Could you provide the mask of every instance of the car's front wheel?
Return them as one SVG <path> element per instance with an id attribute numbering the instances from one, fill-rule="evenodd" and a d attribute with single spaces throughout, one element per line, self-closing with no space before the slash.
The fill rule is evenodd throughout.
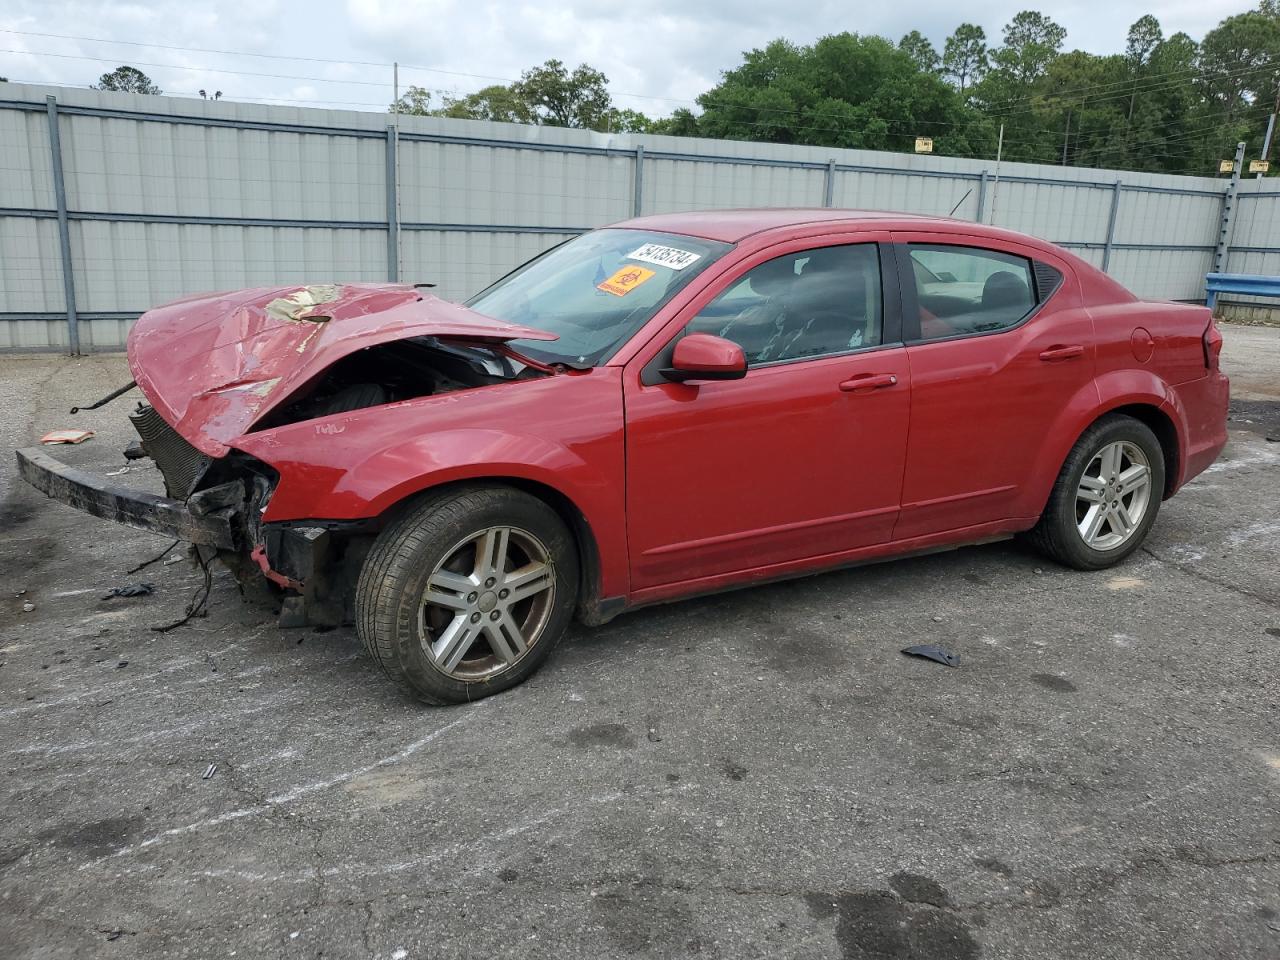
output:
<path id="1" fill-rule="evenodd" d="M 1095 570 L 1113 566 L 1138 549 L 1155 521 L 1165 486 L 1165 464 L 1161 444 L 1148 426 L 1130 417 L 1116 414 L 1101 418 L 1082 435 L 1065 461 L 1041 519 L 1029 536 L 1033 544 L 1059 562 L 1076 569 Z"/>
<path id="2" fill-rule="evenodd" d="M 477 700 L 520 683 L 541 666 L 570 623 L 577 598 L 579 574 L 576 544 L 560 517 L 548 505 L 527 493 L 507 487 L 462 488 L 428 496 L 381 532 L 362 569 L 356 596 L 357 627 L 364 646 L 386 674 L 418 698 L 435 705 Z"/>

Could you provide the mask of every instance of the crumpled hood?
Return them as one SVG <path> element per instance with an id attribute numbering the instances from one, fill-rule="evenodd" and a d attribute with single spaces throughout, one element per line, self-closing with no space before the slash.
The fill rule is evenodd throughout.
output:
<path id="1" fill-rule="evenodd" d="M 515 339 L 555 340 L 556 335 L 498 321 L 402 284 L 326 284 L 303 287 L 261 288 L 187 298 L 146 312 L 134 325 L 128 339 L 128 360 L 134 379 L 151 404 L 178 432 L 207 455 L 220 456 L 262 416 L 341 358 L 377 344 L 423 336 L 474 342 L 500 342 Z"/>

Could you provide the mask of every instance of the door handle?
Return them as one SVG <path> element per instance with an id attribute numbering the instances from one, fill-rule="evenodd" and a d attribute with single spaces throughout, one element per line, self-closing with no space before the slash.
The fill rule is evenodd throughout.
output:
<path id="1" fill-rule="evenodd" d="M 1070 345 L 1066 346 L 1053 346 L 1042 351 L 1039 355 L 1040 361 L 1053 362 L 1081 358 L 1084 354 L 1084 347 L 1080 345 Z"/>
<path id="2" fill-rule="evenodd" d="M 844 392 L 863 392 L 895 386 L 899 382 L 895 374 L 861 374 L 839 383 L 839 389 Z"/>

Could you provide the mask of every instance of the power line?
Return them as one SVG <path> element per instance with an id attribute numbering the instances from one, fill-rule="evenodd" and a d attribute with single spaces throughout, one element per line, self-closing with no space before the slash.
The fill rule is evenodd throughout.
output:
<path id="1" fill-rule="evenodd" d="M 349 79 L 337 79 L 285 74 L 278 74 L 197 66 L 185 64 L 161 63 L 134 60 L 132 65 L 181 70 L 191 72 L 213 73 L 277 79 L 302 80 L 302 81 L 346 84 L 385 87 L 389 85 L 384 81 L 368 81 Z M 0 53 L 19 54 L 40 57 L 52 57 L 60 59 L 82 60 L 103 63 L 119 63 L 119 58 L 109 58 L 55 53 L 51 52 L 5 49 L 0 49 Z"/>
<path id="2" fill-rule="evenodd" d="M 1273 65 L 1280 66 L 1280 57 L 1260 65 L 1255 65 L 1231 71 L 1209 71 L 1174 80 L 1161 80 L 1149 83 L 1142 81 L 1122 81 L 1128 88 L 1108 96 L 1078 98 L 1081 104 L 1096 104 L 1129 97 L 1138 93 L 1150 93 L 1166 89 L 1174 88 L 1184 83 L 1193 83 L 1198 80 L 1215 79 L 1224 79 L 1254 72 Z M 1077 88 L 1077 91 L 1052 91 L 1030 95 L 1016 100 L 997 102 L 996 106 L 1005 103 L 1057 100 L 1065 102 L 1078 100 L 1072 93 L 1089 88 Z M 1017 111 L 987 112 L 989 117 L 1010 116 Z"/>
<path id="3" fill-rule="evenodd" d="M 391 67 L 391 62 L 336 60 L 332 58 L 321 58 L 292 55 L 272 54 L 193 47 L 146 42 L 69 35 L 0 28 L 0 32 L 25 36 L 110 44 L 114 44 L 189 52 L 209 53 L 211 54 L 330 64 L 339 63 L 345 65 Z"/>
<path id="4" fill-rule="evenodd" d="M 240 53 L 231 51 L 45 33 L 0 29 L 4 33 L 101 43 L 114 43 L 181 51 L 347 65 L 391 67 L 391 64 L 368 61 L 350 61 L 271 54 Z M 279 74 L 221 68 L 210 68 L 182 64 L 135 61 L 138 65 L 187 71 L 322 83 L 385 87 L 385 81 L 325 78 L 292 74 Z M 655 100 L 699 106 L 707 109 L 754 110 L 758 118 L 761 113 L 779 113 L 798 118 L 805 108 L 770 107 L 705 99 L 695 100 L 614 92 L 613 96 Z M 970 129 L 1012 114 L 987 111 L 981 119 L 963 122 L 869 115 L 864 119 L 918 129 L 925 127 L 946 127 Z M 108 63 L 117 62 L 118 58 L 97 57 L 22 50 L 0 50 L 0 53 L 21 54 Z M 469 78 L 516 82 L 508 78 L 443 70 L 424 66 L 402 65 L 402 69 L 444 74 Z M 1077 88 L 1075 92 L 1129 83 L 1129 88 L 1111 98 L 1093 98 L 1094 103 L 1131 96 L 1136 86 L 1127 81 Z M 1073 91 L 1063 93 L 1039 94 L 1002 102 L 1007 103 L 1051 97 L 1064 98 Z M 381 106 L 380 104 L 318 98 L 313 102 L 349 105 Z M 808 120 L 828 118 L 838 121 L 847 120 L 843 114 L 809 113 Z M 240 99 L 306 103 L 304 99 L 242 97 Z M 735 121 L 741 125 L 772 128 L 779 125 L 758 121 Z M 1044 128 L 1024 131 L 1031 134 L 1057 134 L 1057 130 Z M 1251 72 L 1261 68 L 1256 65 L 1220 76 Z M 799 130 L 822 129 L 820 124 L 812 123 L 794 129 Z M 1147 88 L 1163 86 L 1159 82 Z M 1211 76 L 1212 71 L 1197 76 Z M 440 89 L 431 93 L 446 93 Z"/>
<path id="5" fill-rule="evenodd" d="M 1129 96 L 1136 85 L 1139 92 L 1147 90 L 1210 78 L 1224 78 L 1252 72 L 1272 66 L 1280 66 L 1280 57 L 1234 70 L 1172 71 L 1167 73 L 1079 87 L 1047 94 L 1031 94 L 992 103 L 992 107 L 1001 107 L 1031 101 L 1044 96 L 1050 96 L 1062 99 L 1076 99 L 1077 95 L 1086 94 L 1090 91 L 1124 87 L 1113 97 L 1081 98 L 1093 99 L 1097 102 Z"/>
<path id="6" fill-rule="evenodd" d="M 847 129 L 848 117 L 843 114 L 808 112 L 802 107 L 784 108 L 703 99 L 699 101 L 664 97 L 646 97 L 642 95 L 616 94 L 732 110 L 752 110 L 758 118 L 761 113 L 782 113 L 790 120 L 808 120 L 804 123 L 773 122 L 734 120 L 734 125 L 774 129 L 787 126 L 793 134 L 816 131 L 838 132 Z M 325 78 L 293 74 L 279 74 L 221 68 L 208 68 L 183 64 L 136 61 L 139 65 L 197 72 L 339 84 L 343 83 L 386 88 L 385 81 Z M 0 29 L 1 32 L 103 43 L 121 43 L 130 45 L 237 56 L 254 56 L 279 60 L 291 60 L 365 66 L 391 66 L 372 62 L 325 60 L 320 58 L 298 57 L 270 54 L 241 54 L 236 52 L 127 41 L 118 41 Z M 958 131 L 984 127 L 987 134 L 998 118 L 1008 114 L 989 114 L 964 122 L 901 117 L 889 117 L 867 114 L 859 119 L 866 123 L 880 122 L 885 124 L 910 127 L 914 130 L 931 127 L 950 127 Z M 324 98 L 282 98 L 239 96 L 239 100 L 299 104 L 318 103 L 354 106 L 382 107 L 381 102 L 347 101 Z M 6 53 L 106 63 L 117 62 L 118 58 L 97 57 L 24 50 L 0 50 Z M 1094 103 L 1131 96 L 1135 88 L 1144 89 L 1141 84 L 1135 85 L 1126 80 L 1113 84 L 1095 85 L 1098 89 L 1119 84 L 1129 84 L 1129 88 L 1111 98 L 1095 98 Z M 411 66 L 404 68 L 477 78 L 501 80 L 507 79 Z M 1118 149 L 1113 143 L 1077 151 L 1076 158 Z M 1263 69 L 1258 64 L 1235 71 L 1202 73 L 1198 76 L 1229 76 Z M 1131 149 L 1154 143 L 1163 143 L 1167 138 L 1148 140 L 1127 143 L 1122 149 Z M 1202 129 L 1217 130 L 1234 127 L 1237 122 L 1230 121 Z M 1005 140 L 1011 146 L 1041 146 L 1035 142 Z M 1022 132 L 1034 134 L 1057 134 L 1057 130 L 1042 128 Z M 1166 85 L 1148 82 L 1145 89 Z M 433 88 L 428 92 L 444 94 L 448 92 Z M 1183 139 L 1193 136 L 1195 132 L 1182 134 Z M 1049 94 L 1056 98 L 1062 94 Z"/>

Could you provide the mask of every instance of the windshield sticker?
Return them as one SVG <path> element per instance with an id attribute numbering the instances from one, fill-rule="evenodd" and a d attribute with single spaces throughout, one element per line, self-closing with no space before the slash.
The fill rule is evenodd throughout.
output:
<path id="1" fill-rule="evenodd" d="M 610 277 L 597 285 L 597 289 L 616 296 L 624 296 L 654 276 L 657 272 L 641 267 L 629 265 L 619 269 Z"/>
<path id="2" fill-rule="evenodd" d="M 649 243 L 626 255 L 630 259 L 653 264 L 679 271 L 691 265 L 701 258 L 700 254 L 694 253 L 677 248 Z"/>

